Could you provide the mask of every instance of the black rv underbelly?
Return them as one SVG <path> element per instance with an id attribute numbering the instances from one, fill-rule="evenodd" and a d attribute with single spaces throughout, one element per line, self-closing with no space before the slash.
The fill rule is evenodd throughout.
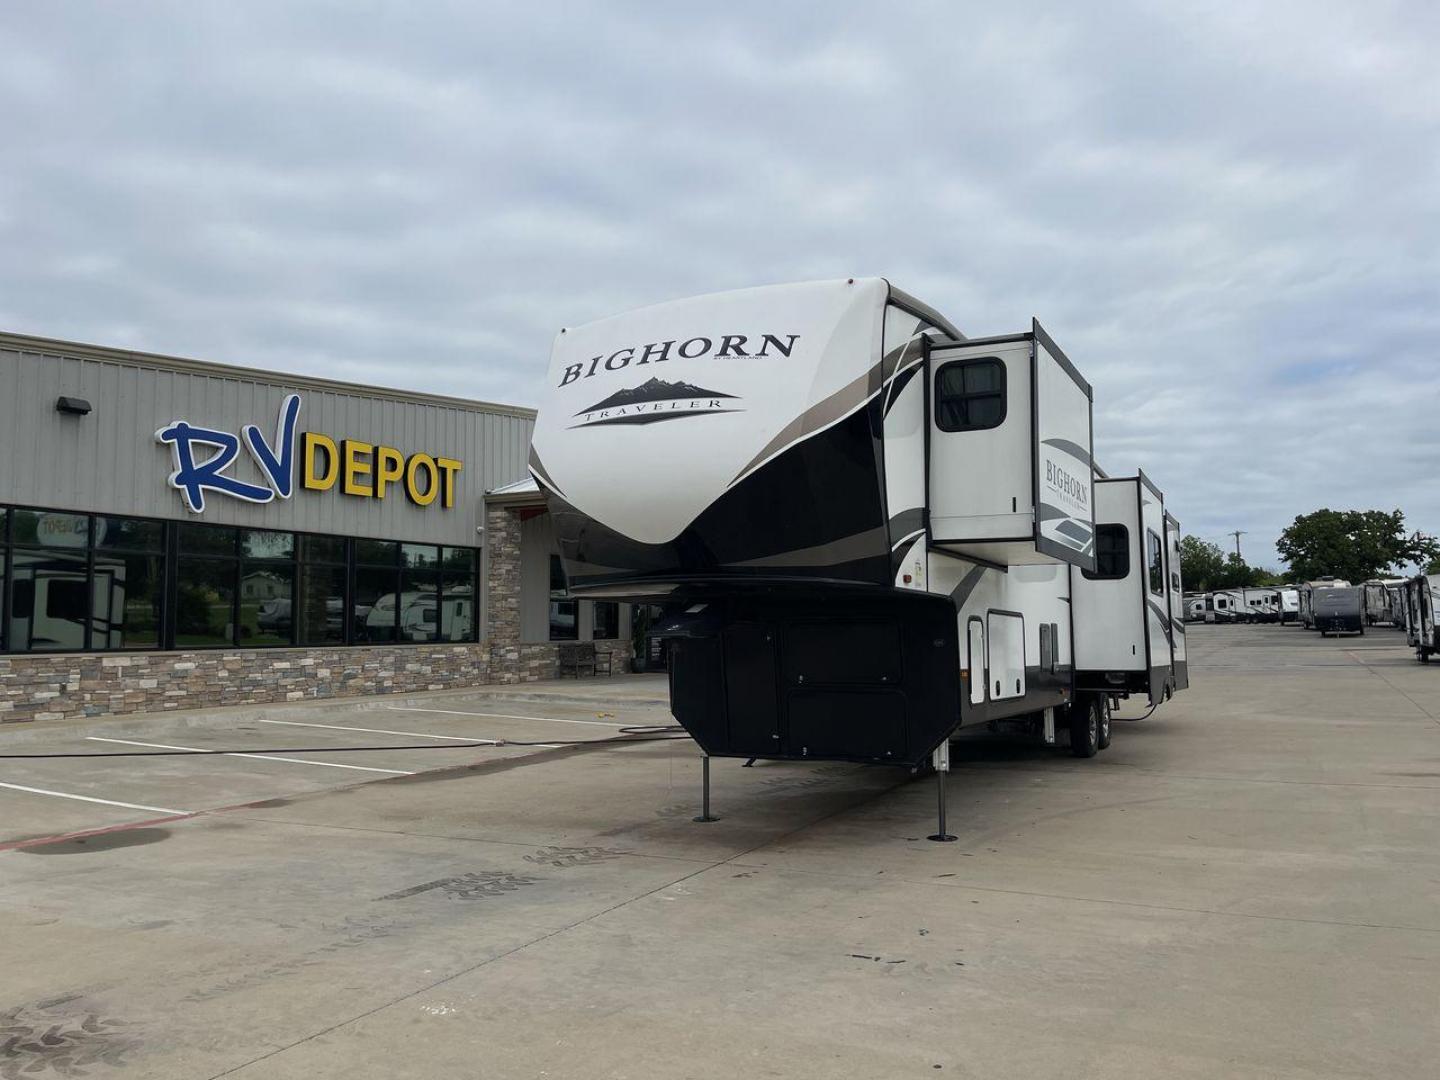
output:
<path id="1" fill-rule="evenodd" d="M 960 721 L 955 608 L 948 598 L 918 594 L 863 594 L 815 592 L 807 595 L 696 599 L 683 613 L 665 618 L 657 629 L 669 642 L 672 712 L 705 752 L 713 756 L 841 760 L 912 765 L 923 762 Z"/>

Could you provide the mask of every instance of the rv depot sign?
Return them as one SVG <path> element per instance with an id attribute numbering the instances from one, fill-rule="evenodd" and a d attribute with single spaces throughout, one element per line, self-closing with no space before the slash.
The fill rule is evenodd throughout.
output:
<path id="1" fill-rule="evenodd" d="M 456 479 L 464 464 L 459 460 L 418 451 L 407 455 L 395 448 L 308 431 L 296 432 L 302 401 L 297 393 L 284 397 L 273 442 L 253 424 L 243 425 L 240 434 L 198 426 L 176 419 L 155 432 L 155 440 L 172 448 L 174 468 L 168 479 L 188 510 L 199 515 L 205 508 L 207 491 L 259 505 L 293 496 L 297 465 L 302 489 L 321 492 L 337 488 L 346 495 L 383 500 L 392 484 L 415 506 L 449 509 L 454 506 Z M 229 471 L 244 447 L 257 466 L 265 483 L 255 484 L 231 475 Z"/>

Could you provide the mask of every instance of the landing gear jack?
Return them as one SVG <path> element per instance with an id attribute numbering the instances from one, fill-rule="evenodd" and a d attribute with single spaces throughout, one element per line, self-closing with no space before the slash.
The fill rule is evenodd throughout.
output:
<path id="1" fill-rule="evenodd" d="M 707 753 L 702 759 L 702 814 L 692 819 L 695 823 L 708 823 L 721 820 L 711 814 L 710 799 L 710 757 Z"/>
<path id="2" fill-rule="evenodd" d="M 936 834 L 929 835 L 926 839 L 936 842 L 953 842 L 957 840 L 956 836 L 946 831 L 946 776 L 949 770 L 949 740 L 948 736 L 932 754 L 932 764 L 935 772 L 937 787 L 938 830 Z"/>

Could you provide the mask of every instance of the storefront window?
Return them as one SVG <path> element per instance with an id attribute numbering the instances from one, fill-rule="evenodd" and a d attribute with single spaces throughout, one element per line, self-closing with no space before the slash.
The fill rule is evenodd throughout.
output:
<path id="1" fill-rule="evenodd" d="M 478 613 L 476 581 L 476 553 L 474 549 L 446 547 L 442 553 L 440 624 L 439 640 L 450 642 L 474 641 L 478 623 Z"/>
<path id="2" fill-rule="evenodd" d="M 294 568 L 292 563 L 267 563 L 247 560 L 241 563 L 238 643 L 247 647 L 286 645 L 291 644 Z"/>
<path id="3" fill-rule="evenodd" d="M 562 564 L 559 555 L 550 555 L 550 566 L 549 639 L 553 641 L 578 640 L 578 602 L 567 598 L 568 592 Z"/>
<path id="4" fill-rule="evenodd" d="M 357 566 L 355 573 L 355 584 L 352 614 L 353 641 L 358 644 L 385 643 L 397 641 L 398 615 L 397 601 L 398 569 L 361 566 Z"/>
<path id="5" fill-rule="evenodd" d="M 6 567 L 8 563 L 8 512 L 6 508 L 0 507 L 0 651 L 6 651 L 8 647 L 5 629 L 8 620 L 5 616 L 4 604 L 6 595 Z"/>
<path id="6" fill-rule="evenodd" d="M 189 521 L 175 522 L 0 506 L 0 652 L 361 644 L 381 642 L 475 641 L 478 629 L 478 553 L 477 549 L 244 529 Z M 574 638 L 573 601 L 565 600 L 561 618 Z"/>
<path id="7" fill-rule="evenodd" d="M 85 648 L 88 575 L 85 552 L 42 551 L 17 548 L 12 555 L 12 572 L 10 614 L 10 649 L 17 652 L 76 650 Z"/>
<path id="8" fill-rule="evenodd" d="M 440 575 L 437 570 L 407 570 L 402 574 L 401 602 L 399 616 L 400 640 L 410 642 L 431 642 L 439 640 L 439 597 Z"/>
<path id="9" fill-rule="evenodd" d="M 295 547 L 295 535 L 287 532 L 248 530 L 241 533 L 240 540 L 242 557 L 261 559 L 293 559 Z"/>
<path id="10" fill-rule="evenodd" d="M 401 561 L 403 566 L 415 568 L 433 568 L 438 566 L 440 562 L 440 548 L 432 545 L 404 544 L 401 547 Z"/>
<path id="11" fill-rule="evenodd" d="M 598 640 L 607 640 L 619 638 L 619 606 L 617 602 L 597 602 L 593 603 L 594 613 L 593 639 Z"/>
<path id="12" fill-rule="evenodd" d="M 174 641 L 177 648 L 231 645 L 234 640 L 235 578 L 236 560 L 181 557 L 178 561 Z"/>
<path id="13" fill-rule="evenodd" d="M 181 554 L 228 556 L 235 556 L 237 548 L 238 530 L 233 528 L 188 523 L 181 525 L 178 530 Z"/>
<path id="14" fill-rule="evenodd" d="M 346 543 L 345 538 L 301 535 L 300 541 L 299 581 L 295 599 L 296 621 L 296 643 L 301 644 L 343 644 L 346 638 L 345 615 L 346 578 Z"/>
<path id="15" fill-rule="evenodd" d="M 397 562 L 397 558 L 400 545 L 396 542 L 358 539 L 354 541 L 355 553 L 356 564 L 395 566 Z"/>

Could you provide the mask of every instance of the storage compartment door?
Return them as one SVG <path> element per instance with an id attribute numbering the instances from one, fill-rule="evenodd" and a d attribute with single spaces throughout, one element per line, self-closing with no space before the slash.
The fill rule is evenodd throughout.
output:
<path id="1" fill-rule="evenodd" d="M 724 634 L 725 681 L 727 700 L 728 748 L 731 753 L 762 754 L 776 753 L 780 743 L 775 630 L 768 625 L 742 623 L 726 627 Z"/>
<path id="2" fill-rule="evenodd" d="M 1023 697 L 1025 692 L 1025 638 L 1023 617 L 1017 613 L 990 611 L 987 617 L 988 629 L 988 689 L 992 700 L 1003 700 Z"/>

